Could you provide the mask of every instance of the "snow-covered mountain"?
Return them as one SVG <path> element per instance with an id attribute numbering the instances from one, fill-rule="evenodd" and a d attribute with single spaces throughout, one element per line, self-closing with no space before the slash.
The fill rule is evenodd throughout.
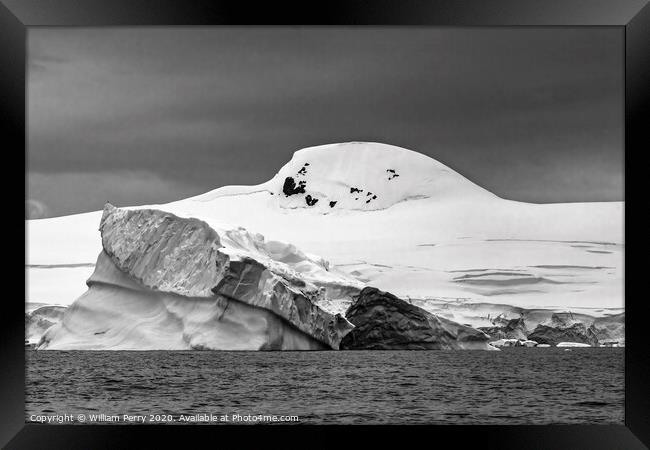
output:
<path id="1" fill-rule="evenodd" d="M 192 198 L 161 205 L 134 206 L 128 209 L 154 208 L 185 218 L 199 218 L 215 229 L 238 227 L 264 235 L 267 241 L 288 242 L 308 255 L 318 255 L 351 279 L 393 293 L 437 314 L 474 326 L 490 326 L 490 318 L 502 313 L 515 317 L 523 311 L 541 322 L 555 312 L 570 311 L 598 318 L 623 312 L 623 232 L 624 202 L 547 204 L 530 204 L 502 199 L 480 187 L 444 165 L 424 155 L 398 147 L 375 143 L 342 143 L 298 150 L 270 181 L 256 186 L 226 186 Z M 84 292 L 97 256 L 103 250 L 98 229 L 101 211 L 58 218 L 28 221 L 28 302 L 68 305 Z M 342 312 L 350 304 L 348 299 L 329 300 L 328 310 Z"/>

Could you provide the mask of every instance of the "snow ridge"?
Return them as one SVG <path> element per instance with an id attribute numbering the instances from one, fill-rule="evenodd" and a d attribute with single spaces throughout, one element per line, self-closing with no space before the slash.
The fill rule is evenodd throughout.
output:
<path id="1" fill-rule="evenodd" d="M 290 161 L 267 183 L 251 187 L 236 186 L 219 189 L 194 198 L 203 202 L 226 196 L 243 195 L 266 191 L 275 198 L 279 207 L 287 209 L 308 208 L 327 213 L 334 209 L 355 210 L 382 210 L 404 201 L 432 198 L 440 200 L 478 198 L 497 198 L 492 194 L 476 185 L 448 167 L 425 155 L 392 145 L 367 142 L 349 142 L 311 147 L 296 151 Z"/>

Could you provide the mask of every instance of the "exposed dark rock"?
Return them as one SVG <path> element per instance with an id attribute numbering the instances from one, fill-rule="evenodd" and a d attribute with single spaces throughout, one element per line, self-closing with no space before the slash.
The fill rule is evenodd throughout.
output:
<path id="1" fill-rule="evenodd" d="M 307 195 L 305 198 L 306 203 L 308 206 L 312 206 L 316 204 L 317 203 L 319 199 L 315 198 L 314 199 L 311 195 Z"/>
<path id="2" fill-rule="evenodd" d="M 593 325 L 596 329 L 596 333 L 599 343 L 610 343 L 614 342 L 621 343 L 625 343 L 625 313 L 621 313 L 613 316 L 608 316 L 596 319 Z"/>
<path id="3" fill-rule="evenodd" d="M 337 201 L 330 201 L 329 204 L 330 207 L 332 208 L 336 205 Z"/>
<path id="4" fill-rule="evenodd" d="M 500 323 L 495 323 L 496 326 L 490 327 L 479 327 L 478 329 L 484 332 L 490 336 L 491 340 L 508 339 L 526 340 L 528 332 L 524 320 L 521 316 L 520 318 L 508 320 L 502 319 L 504 321 Z"/>
<path id="5" fill-rule="evenodd" d="M 367 199 L 366 202 L 367 203 L 368 203 L 372 200 L 376 199 L 377 197 L 377 195 L 373 195 L 372 192 L 368 192 L 367 194 L 367 198 L 368 197 L 372 195 L 372 197 Z"/>
<path id="6" fill-rule="evenodd" d="M 592 324 L 588 327 L 583 323 L 572 319 L 570 314 L 561 313 L 563 314 L 553 314 L 549 323 L 543 324 L 539 324 L 532 333 L 528 335 L 528 340 L 533 340 L 541 344 L 546 344 L 554 346 L 561 342 L 572 342 L 583 343 L 591 345 L 598 345 L 597 329 Z"/>
<path id="7" fill-rule="evenodd" d="M 386 171 L 390 173 L 388 180 L 392 180 L 392 179 L 397 177 L 399 176 L 394 169 L 387 169 Z"/>
<path id="8" fill-rule="evenodd" d="M 360 293 L 358 297 L 346 312 L 346 318 L 356 327 L 341 340 L 340 349 L 373 349 L 377 350 L 406 349 L 418 350 L 427 349 L 493 349 L 488 344 L 489 337 L 480 331 L 434 315 L 391 294 L 371 287 L 366 287 Z"/>
<path id="9" fill-rule="evenodd" d="M 283 192 L 287 197 L 292 195 L 301 193 L 305 193 L 306 181 L 301 181 L 296 185 L 295 180 L 291 177 L 287 177 L 284 182 L 283 187 Z"/>
<path id="10" fill-rule="evenodd" d="M 363 189 L 360 189 L 353 187 L 350 188 L 350 193 L 359 193 L 363 192 Z"/>

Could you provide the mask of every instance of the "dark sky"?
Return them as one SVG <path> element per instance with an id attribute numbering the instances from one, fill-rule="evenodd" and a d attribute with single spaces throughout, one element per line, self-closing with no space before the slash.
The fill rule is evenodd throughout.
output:
<path id="1" fill-rule="evenodd" d="M 434 157 L 485 188 L 505 198 L 531 202 L 606 201 L 623 199 L 622 30 L 610 28 L 481 29 L 431 28 L 249 28 L 157 28 L 59 29 L 33 28 L 29 29 L 28 132 L 28 193 L 33 216 L 49 217 L 100 209 L 107 200 L 119 205 L 169 202 L 230 184 L 254 184 L 266 181 L 301 147 L 344 141 L 378 141 L 406 147 Z"/>

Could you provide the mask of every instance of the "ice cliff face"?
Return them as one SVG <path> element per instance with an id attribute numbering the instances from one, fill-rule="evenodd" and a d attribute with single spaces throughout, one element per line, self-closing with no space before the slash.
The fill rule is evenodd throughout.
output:
<path id="1" fill-rule="evenodd" d="M 60 326 L 56 326 L 43 337 L 41 348 L 73 348 L 77 345 L 106 348 L 157 348 L 276 349 L 299 349 L 338 348 L 341 339 L 353 326 L 342 316 L 329 313 L 317 305 L 337 283 L 353 291 L 358 283 L 340 275 L 321 259 L 311 258 L 290 245 L 267 241 L 242 229 L 217 231 L 201 220 L 180 218 L 159 210 L 122 210 L 106 204 L 100 226 L 103 250 L 98 259 L 94 275 L 88 280 L 89 290 L 69 308 Z M 84 325 L 106 317 L 105 309 L 111 309 L 110 320 L 90 328 Z M 158 341 L 154 338 L 162 333 L 171 334 Z M 65 331 L 75 329 L 78 340 Z"/>
<path id="2" fill-rule="evenodd" d="M 204 222 L 194 219 L 181 219 L 162 211 L 148 210 L 131 211 L 118 209 L 107 203 L 99 226 L 103 249 L 121 271 L 131 276 L 150 289 L 187 296 L 208 297 L 212 294 L 211 289 L 218 283 L 227 263 L 227 257 L 218 251 L 222 246 L 218 234 Z"/>
<path id="3" fill-rule="evenodd" d="M 61 321 L 61 320 L 67 307 L 57 306 L 43 306 L 25 314 L 25 339 L 30 343 L 38 343 L 43 333 L 53 325 Z"/>

